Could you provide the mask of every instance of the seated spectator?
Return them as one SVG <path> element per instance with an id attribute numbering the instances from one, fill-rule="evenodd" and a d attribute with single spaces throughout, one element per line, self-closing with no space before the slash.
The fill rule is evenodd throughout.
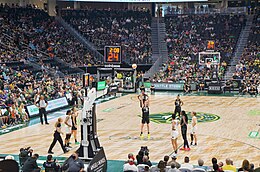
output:
<path id="1" fill-rule="evenodd" d="M 256 86 L 252 85 L 251 85 L 248 91 L 248 93 L 252 96 L 253 96 L 257 97 L 258 91 Z"/>
<path id="2" fill-rule="evenodd" d="M 208 167 L 206 166 L 204 166 L 204 161 L 201 159 L 199 159 L 198 162 L 198 166 L 194 166 L 196 167 L 197 170 L 197 168 L 202 169 L 206 171 L 208 171 Z"/>
<path id="3" fill-rule="evenodd" d="M 185 88 L 183 88 L 184 92 L 184 94 L 192 93 L 191 92 L 191 86 L 189 82 L 188 81 L 186 82 L 185 83 L 183 87 Z"/>
<path id="4" fill-rule="evenodd" d="M 229 80 L 225 83 L 224 89 L 224 93 L 227 91 L 229 91 L 230 94 L 231 90 L 233 90 L 233 87 L 232 82 L 233 81 Z"/>
<path id="5" fill-rule="evenodd" d="M 223 171 L 223 169 L 222 169 L 224 165 L 223 162 L 220 162 L 218 163 L 219 171 Z"/>
<path id="6" fill-rule="evenodd" d="M 144 164 L 149 166 L 150 168 L 152 165 L 151 161 L 150 161 L 148 156 L 144 155 L 146 156 L 143 156 L 143 162 L 140 164 Z"/>
<path id="7" fill-rule="evenodd" d="M 247 89 L 246 85 L 242 80 L 241 85 L 239 88 L 239 94 L 245 95 L 246 92 L 247 94 Z"/>
<path id="8" fill-rule="evenodd" d="M 166 167 L 167 165 L 169 160 L 169 156 L 167 154 L 165 157 L 164 155 L 164 160 L 163 160 L 165 164 Z"/>
<path id="9" fill-rule="evenodd" d="M 246 160 L 243 160 L 242 165 L 238 170 L 238 172 L 242 171 L 247 172 L 251 172 L 255 171 L 252 169 L 250 164 L 248 160 L 244 159 Z"/>
<path id="10" fill-rule="evenodd" d="M 25 122 L 29 121 L 29 117 L 26 111 L 25 110 L 24 104 L 22 103 L 21 103 L 18 109 L 18 114 L 19 114 L 21 119 L 22 119 L 23 122 Z"/>
<path id="11" fill-rule="evenodd" d="M 167 166 L 171 166 L 173 163 L 174 165 L 178 170 L 181 166 L 176 160 L 177 160 L 177 156 L 178 155 L 174 154 L 171 156 L 172 160 L 167 163 Z"/>
<path id="12" fill-rule="evenodd" d="M 36 162 L 39 157 L 39 156 L 38 154 L 34 154 L 33 156 L 28 158 L 25 162 L 22 168 L 23 171 L 26 172 L 40 172 L 41 170 L 41 169 L 37 164 L 37 162 Z"/>
<path id="13" fill-rule="evenodd" d="M 7 107 L 7 109 L 3 115 L 4 117 L 5 115 L 6 120 L 6 124 L 9 125 L 10 125 L 14 122 L 11 120 L 11 108 L 9 107 Z"/>
<path id="14" fill-rule="evenodd" d="M 161 161 L 163 160 L 159 161 L 158 166 L 157 164 L 158 172 L 165 172 L 166 165 L 165 161 Z"/>
<path id="15" fill-rule="evenodd" d="M 124 164 L 123 168 L 124 172 L 126 171 L 137 172 L 138 172 L 138 169 L 134 162 L 132 158 L 128 159 L 128 162 Z"/>
<path id="16" fill-rule="evenodd" d="M 135 161 L 134 155 L 131 153 L 128 154 L 128 159 L 133 159 L 131 160 Z"/>
<path id="17" fill-rule="evenodd" d="M 190 169 L 188 170 L 193 170 L 193 165 L 189 163 L 189 157 L 186 156 L 184 159 L 184 163 L 180 165 L 182 166 L 179 168 Z"/>
<path id="18" fill-rule="evenodd" d="M 214 156 L 212 159 L 212 163 L 213 167 L 212 165 L 212 171 L 217 172 L 222 172 L 223 171 L 222 168 L 223 164 L 221 161 L 218 165 L 217 160 Z"/>
<path id="19" fill-rule="evenodd" d="M 72 161 L 69 161 L 68 164 L 68 172 L 72 172 L 77 171 L 77 172 L 85 170 L 84 169 L 84 164 L 82 160 L 78 158 L 78 154 L 77 153 L 73 153 L 72 156 Z"/>
<path id="20" fill-rule="evenodd" d="M 176 167 L 174 163 L 173 162 L 170 166 L 172 167 L 167 171 L 170 172 L 180 172 Z"/>
<path id="21" fill-rule="evenodd" d="M 223 170 L 226 171 L 224 170 L 229 170 L 235 172 L 236 172 L 236 167 L 232 165 L 232 160 L 229 158 L 227 158 L 226 161 L 226 165 L 223 166 Z"/>
<path id="22" fill-rule="evenodd" d="M 54 161 L 52 155 L 48 155 L 47 158 L 46 162 L 43 163 L 43 167 L 45 168 L 45 172 L 49 172 L 49 170 L 54 170 L 55 172 L 59 172 L 60 168 L 60 166 L 56 161 L 55 159 Z"/>

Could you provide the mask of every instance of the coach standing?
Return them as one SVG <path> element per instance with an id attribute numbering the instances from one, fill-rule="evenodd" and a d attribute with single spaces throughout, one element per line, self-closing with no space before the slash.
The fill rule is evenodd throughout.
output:
<path id="1" fill-rule="evenodd" d="M 43 124 L 43 116 L 44 114 L 45 124 L 49 125 L 47 124 L 49 124 L 47 120 L 47 116 L 46 109 L 48 105 L 48 103 L 45 99 L 43 95 L 41 95 L 39 100 L 36 102 L 35 101 L 35 105 L 39 108 L 39 113 L 42 126 Z"/>

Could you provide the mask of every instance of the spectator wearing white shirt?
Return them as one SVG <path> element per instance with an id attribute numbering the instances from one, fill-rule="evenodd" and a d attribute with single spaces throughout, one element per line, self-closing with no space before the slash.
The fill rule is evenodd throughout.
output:
<path id="1" fill-rule="evenodd" d="M 124 164 L 123 168 L 124 172 L 128 171 L 137 172 L 138 172 L 138 169 L 134 162 L 134 161 L 131 157 L 126 164 Z"/>
<path id="2" fill-rule="evenodd" d="M 180 165 L 182 166 L 179 168 L 185 168 L 186 169 L 193 170 L 193 165 L 189 163 L 189 157 L 186 156 L 184 159 L 184 163 Z"/>

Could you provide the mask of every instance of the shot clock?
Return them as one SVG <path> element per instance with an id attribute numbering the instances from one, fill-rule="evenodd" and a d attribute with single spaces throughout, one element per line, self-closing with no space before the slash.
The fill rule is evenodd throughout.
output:
<path id="1" fill-rule="evenodd" d="M 120 64 L 121 62 L 121 46 L 105 46 L 104 51 L 105 51 L 104 54 L 104 62 L 107 64 Z"/>

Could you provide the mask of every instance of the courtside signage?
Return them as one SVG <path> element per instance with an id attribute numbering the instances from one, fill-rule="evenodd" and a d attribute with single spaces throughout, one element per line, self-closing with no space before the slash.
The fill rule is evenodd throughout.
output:
<path id="1" fill-rule="evenodd" d="M 68 104 L 66 97 L 65 99 L 65 97 L 61 97 L 63 98 L 60 98 L 48 101 L 48 105 L 46 111 L 48 111 L 46 112 L 51 111 L 55 109 L 61 108 L 69 105 Z M 27 109 L 30 116 L 31 117 L 39 114 L 39 109 L 34 105 L 31 105 L 27 106 Z"/>

